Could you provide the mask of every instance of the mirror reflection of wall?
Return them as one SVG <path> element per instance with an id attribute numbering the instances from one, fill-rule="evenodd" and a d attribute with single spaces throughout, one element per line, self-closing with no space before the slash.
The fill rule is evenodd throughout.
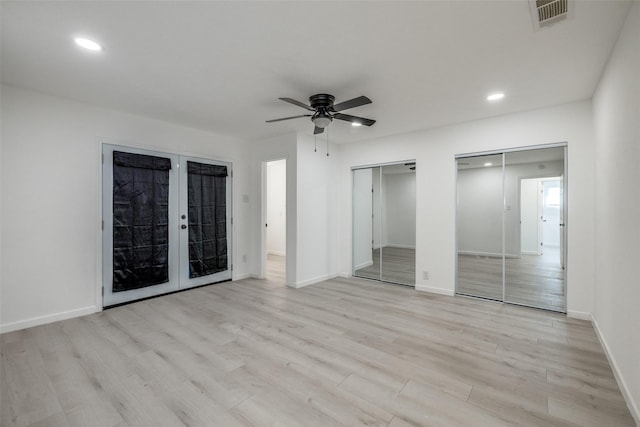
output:
<path id="1" fill-rule="evenodd" d="M 457 293 L 509 302 L 564 312 L 566 308 L 566 296 L 564 268 L 564 191 L 564 146 L 457 158 L 458 171 L 457 186 L 457 242 L 458 246 Z"/>
<path id="2" fill-rule="evenodd" d="M 378 166 L 353 170 L 353 272 L 354 276 L 413 286 L 415 282 L 415 193 L 416 189 L 415 178 L 415 162 L 402 163 L 402 164 Z"/>

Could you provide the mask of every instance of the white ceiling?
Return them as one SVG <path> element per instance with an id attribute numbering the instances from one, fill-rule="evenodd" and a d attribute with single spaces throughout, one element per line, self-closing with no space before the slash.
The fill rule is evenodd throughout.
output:
<path id="1" fill-rule="evenodd" d="M 287 96 L 304 102 L 314 93 L 332 93 L 338 102 L 366 94 L 374 103 L 344 112 L 378 120 L 373 127 L 352 128 L 348 123 L 335 121 L 330 127 L 330 138 L 336 142 L 357 141 L 591 98 L 631 3 L 624 1 L 576 1 L 574 18 L 534 33 L 527 1 L 446 1 L 405 2 L 329 1 L 252 2 L 122 1 L 53 2 L 5 1 L 1 2 L 1 77 L 5 83 L 251 140 L 269 137 L 293 131 L 312 132 L 312 123 L 306 118 L 269 124 L 264 120 L 306 113 L 300 108 L 276 99 Z M 101 43 L 106 50 L 97 54 L 82 50 L 72 43 L 72 36 L 83 35 Z M 488 92 L 503 90 L 507 96 L 503 101 L 491 104 L 484 100 Z"/>

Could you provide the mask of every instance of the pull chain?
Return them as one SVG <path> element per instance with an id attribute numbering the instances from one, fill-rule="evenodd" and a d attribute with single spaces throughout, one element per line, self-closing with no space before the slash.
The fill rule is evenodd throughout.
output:
<path id="1" fill-rule="evenodd" d="M 317 135 L 314 134 L 314 152 L 317 152 Z"/>
<path id="2" fill-rule="evenodd" d="M 329 129 L 327 126 L 326 131 L 326 147 L 327 151 L 326 156 L 329 156 Z"/>

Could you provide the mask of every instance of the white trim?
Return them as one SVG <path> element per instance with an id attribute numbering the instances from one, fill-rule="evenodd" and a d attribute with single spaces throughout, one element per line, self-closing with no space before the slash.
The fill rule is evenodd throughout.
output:
<path id="1" fill-rule="evenodd" d="M 354 270 L 358 270 L 373 265 L 373 260 L 369 261 L 367 261 L 358 265 L 357 264 L 354 268 Z"/>
<path id="2" fill-rule="evenodd" d="M 501 253 L 482 252 L 478 251 L 468 251 L 460 250 L 459 252 L 458 250 L 458 255 L 465 255 L 486 256 L 498 258 L 502 258 L 503 254 Z M 506 258 L 512 258 L 516 259 L 521 257 L 517 254 L 504 254 L 505 259 Z"/>
<path id="3" fill-rule="evenodd" d="M 6 333 L 23 329 L 54 322 L 91 314 L 101 311 L 101 309 L 96 306 L 90 306 L 82 308 L 75 309 L 27 319 L 0 325 L 0 333 Z"/>
<path id="4" fill-rule="evenodd" d="M 620 371 L 613 355 L 601 331 L 595 318 L 591 315 L 591 321 L 594 329 L 614 374 L 614 376 L 626 402 L 627 406 L 637 425 L 640 426 L 640 411 L 633 399 L 630 391 Z"/>
<path id="5" fill-rule="evenodd" d="M 337 274 L 337 277 L 346 278 L 350 278 L 355 277 L 350 273 L 342 272 Z"/>
<path id="6" fill-rule="evenodd" d="M 571 310 L 567 310 L 567 317 L 582 320 L 592 321 L 592 314 L 588 312 L 584 312 Z"/>
<path id="7" fill-rule="evenodd" d="M 569 144 L 565 141 L 554 143 L 533 145 L 500 149 L 486 151 L 465 153 L 460 153 L 455 155 L 454 159 L 458 159 L 470 157 L 482 156 L 487 155 L 508 153 L 515 152 L 549 148 L 565 147 Z"/>
<path id="8" fill-rule="evenodd" d="M 415 289 L 416 291 L 425 292 L 442 295 L 450 296 L 454 296 L 454 291 L 450 289 L 440 288 L 427 286 L 425 285 L 416 284 Z"/>
<path id="9" fill-rule="evenodd" d="M 413 249 L 415 249 L 415 245 L 411 245 L 395 244 L 386 244 L 385 247 L 394 248 Z"/>
<path id="10" fill-rule="evenodd" d="M 242 273 L 244 274 L 239 274 L 235 275 L 232 277 L 232 281 L 237 281 L 250 278 L 260 278 L 250 273 Z"/>
<path id="11" fill-rule="evenodd" d="M 528 255 L 539 256 L 540 254 L 540 253 L 533 251 L 521 251 L 521 254 L 524 255 Z"/>
<path id="12" fill-rule="evenodd" d="M 329 280 L 338 277 L 338 274 L 328 274 L 330 275 L 325 275 L 295 283 L 287 283 L 288 288 L 289 287 L 296 288 L 301 288 L 307 286 L 327 280 Z"/>

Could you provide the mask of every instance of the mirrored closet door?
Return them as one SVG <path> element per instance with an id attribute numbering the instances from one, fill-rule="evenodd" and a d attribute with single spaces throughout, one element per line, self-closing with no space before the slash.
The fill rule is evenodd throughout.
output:
<path id="1" fill-rule="evenodd" d="M 404 163 L 353 169 L 353 276 L 412 286 L 415 286 L 415 193 L 416 189 L 415 172 L 415 162 Z"/>
<path id="2" fill-rule="evenodd" d="M 565 146 L 554 147 L 512 151 L 487 155 L 461 156 L 457 158 L 457 294 L 478 297 L 566 313 L 565 261 L 566 257 L 566 190 Z"/>

